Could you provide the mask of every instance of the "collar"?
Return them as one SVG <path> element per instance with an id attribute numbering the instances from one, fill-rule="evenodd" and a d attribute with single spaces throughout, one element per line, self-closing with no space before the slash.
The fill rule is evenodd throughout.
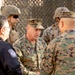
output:
<path id="1" fill-rule="evenodd" d="M 3 40 L 0 36 L 0 42 L 2 40 L 3 42 Z"/>

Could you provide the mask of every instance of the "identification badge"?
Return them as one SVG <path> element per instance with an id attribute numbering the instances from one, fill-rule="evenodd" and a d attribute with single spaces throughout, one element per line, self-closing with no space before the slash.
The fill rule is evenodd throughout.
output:
<path id="1" fill-rule="evenodd" d="M 10 53 L 11 57 L 17 57 L 17 56 L 14 50 L 13 49 L 9 49 L 8 52 Z"/>

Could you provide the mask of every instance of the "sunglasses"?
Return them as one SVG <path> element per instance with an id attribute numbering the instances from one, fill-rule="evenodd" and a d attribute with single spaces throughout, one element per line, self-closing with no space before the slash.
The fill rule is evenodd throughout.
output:
<path id="1" fill-rule="evenodd" d="M 13 15 L 13 19 L 14 18 L 16 19 L 20 17 L 17 15 Z"/>

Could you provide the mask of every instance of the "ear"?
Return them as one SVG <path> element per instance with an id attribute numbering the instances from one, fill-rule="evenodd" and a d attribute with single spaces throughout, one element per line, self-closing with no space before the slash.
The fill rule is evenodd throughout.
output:
<path id="1" fill-rule="evenodd" d="M 26 30 L 29 30 L 30 26 L 28 25 L 27 24 Z"/>
<path id="2" fill-rule="evenodd" d="M 1 33 L 4 34 L 5 32 L 5 28 L 1 28 Z"/>
<path id="3" fill-rule="evenodd" d="M 61 21 L 61 27 L 64 27 L 64 23 L 65 22 Z"/>
<path id="4" fill-rule="evenodd" d="M 11 21 L 11 17 L 10 15 L 7 19 L 10 24 Z"/>

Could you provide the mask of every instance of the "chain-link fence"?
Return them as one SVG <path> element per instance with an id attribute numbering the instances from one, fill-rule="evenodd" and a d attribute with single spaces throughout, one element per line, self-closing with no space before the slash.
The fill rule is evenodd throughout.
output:
<path id="1" fill-rule="evenodd" d="M 4 0 L 4 5 L 6 5 L 10 4 L 15 5 L 20 8 L 21 12 L 20 19 L 19 23 L 16 25 L 16 30 L 21 34 L 19 35 L 23 35 L 25 32 L 25 28 L 27 23 L 27 19 L 30 18 L 41 18 L 43 22 L 43 26 L 46 28 L 53 24 L 54 22 L 53 18 L 54 12 L 57 7 L 65 6 L 66 7 L 72 11 L 75 11 L 75 0 Z"/>

